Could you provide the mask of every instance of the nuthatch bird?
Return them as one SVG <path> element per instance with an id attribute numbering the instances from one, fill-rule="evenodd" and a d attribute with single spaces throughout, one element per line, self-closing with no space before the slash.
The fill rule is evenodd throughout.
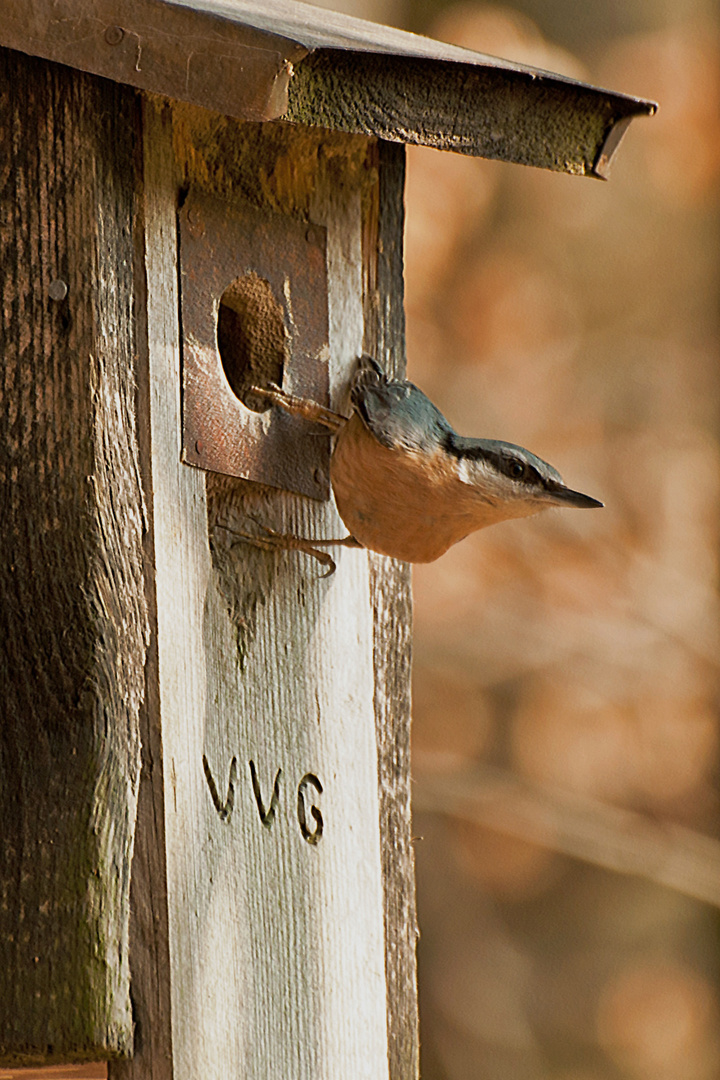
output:
<path id="1" fill-rule="evenodd" d="M 510 443 L 464 437 L 457 434 L 436 406 L 412 382 L 388 378 L 376 362 L 364 356 L 351 386 L 352 413 L 349 419 L 307 400 L 291 396 L 278 389 L 252 389 L 292 413 L 330 428 L 337 435 L 331 461 L 331 481 L 338 512 L 351 535 L 341 540 L 305 542 L 291 536 L 289 545 L 319 556 L 313 545 L 337 544 L 362 547 L 409 562 L 430 563 L 470 533 L 503 520 L 529 516 L 551 507 L 602 507 L 602 502 L 567 487 L 558 472 L 549 464 L 523 448 Z M 282 546 L 280 537 L 266 530 L 273 539 L 266 546 Z M 335 566 L 327 555 L 321 560 Z"/>

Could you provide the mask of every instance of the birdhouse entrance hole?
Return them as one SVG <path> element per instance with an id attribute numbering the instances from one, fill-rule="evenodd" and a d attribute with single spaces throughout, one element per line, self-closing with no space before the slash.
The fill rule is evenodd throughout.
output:
<path id="1" fill-rule="evenodd" d="M 182 460 L 189 465 L 321 499 L 329 498 L 330 434 L 269 404 L 250 390 L 253 385 L 265 388 L 272 383 L 295 395 L 329 406 L 329 344 L 326 230 L 322 225 L 259 209 L 239 200 L 225 200 L 201 191 L 190 191 L 178 213 L 179 233 L 182 370 Z"/>
<path id="2" fill-rule="evenodd" d="M 224 291 L 219 303 L 217 323 L 217 345 L 224 372 L 234 393 L 247 408 L 255 412 L 263 412 L 270 408 L 270 403 L 251 392 L 251 386 L 282 385 L 284 368 L 288 355 L 288 337 L 284 322 L 282 309 L 275 297 L 270 283 L 253 271 L 233 281 Z"/>

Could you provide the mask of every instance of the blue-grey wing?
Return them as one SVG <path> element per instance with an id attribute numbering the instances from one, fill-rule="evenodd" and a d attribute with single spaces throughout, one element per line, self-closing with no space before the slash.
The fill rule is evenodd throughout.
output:
<path id="1" fill-rule="evenodd" d="M 368 429 L 380 444 L 390 449 L 400 447 L 431 452 L 443 444 L 453 429 L 435 405 L 410 381 L 389 379 L 377 363 L 369 357 L 363 357 L 362 364 L 354 378 L 351 390 L 351 399 L 354 407 Z"/>

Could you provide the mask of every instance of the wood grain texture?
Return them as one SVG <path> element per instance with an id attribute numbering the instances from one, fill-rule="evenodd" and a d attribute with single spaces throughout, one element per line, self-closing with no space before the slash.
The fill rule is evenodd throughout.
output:
<path id="1" fill-rule="evenodd" d="M 50 64 L 3 52 L 0 56 L 0 237 L 3 251 L 0 392 L 0 481 L 2 488 L 0 592 L 0 1058 L 6 1062 L 94 1059 L 130 1051 L 132 1043 L 128 958 L 129 881 L 140 758 L 139 723 L 148 629 L 142 568 L 143 500 L 139 478 L 135 412 L 135 354 L 132 319 L 135 98 L 127 89 Z"/>
<path id="2" fill-rule="evenodd" d="M 415 876 L 412 838 L 410 732 L 410 692 L 412 641 L 412 609 L 410 567 L 403 563 L 370 553 L 370 580 L 373 611 L 375 687 L 374 691 L 382 845 L 389 1060 L 391 1080 L 414 1080 L 419 1074 L 419 1039 L 417 1001 Z M 405 336 L 403 254 L 405 147 L 379 142 L 376 207 L 370 208 L 365 261 L 367 265 L 366 320 L 367 343 L 387 372 L 399 378 L 405 375 Z"/>
<path id="3" fill-rule="evenodd" d="M 134 1036 L 133 1057 L 110 1061 L 107 1067 L 109 1080 L 173 1080 L 164 800 L 164 768 L 161 736 L 157 633 L 152 633 L 145 666 L 146 690 L 139 717 L 142 754 L 135 841 L 131 871 L 130 965 Z M 176 357 L 178 348 L 176 319 L 168 313 L 177 299 L 175 264 L 166 265 L 161 259 L 165 248 L 161 235 L 156 241 L 157 215 L 148 217 L 144 189 L 173 191 L 174 158 L 171 152 L 154 154 L 148 162 L 143 161 L 141 127 L 136 149 L 142 194 L 138 201 L 135 235 L 135 325 L 138 356 L 138 438 L 142 479 L 148 511 L 148 527 L 145 539 L 146 592 L 150 625 L 157 627 L 155 564 L 155 535 L 153 517 L 153 473 L 151 453 L 151 418 L 163 405 L 157 384 L 151 386 L 149 361 L 150 335 L 155 350 L 165 347 Z M 167 148 L 167 138 L 159 146 Z"/>
<path id="4" fill-rule="evenodd" d="M 317 1080 L 388 1077 L 385 944 L 378 770 L 374 707 L 374 634 L 367 553 L 343 550 L 335 576 L 323 580 L 315 563 L 296 553 L 267 554 L 240 542 L 231 530 L 244 531 L 252 519 L 303 535 L 342 535 L 342 525 L 331 506 L 196 471 L 179 462 L 179 354 L 176 299 L 166 282 L 176 280 L 176 187 L 163 163 L 174 147 L 182 184 L 316 221 L 328 229 L 331 395 L 337 404 L 363 340 L 362 191 L 373 181 L 365 165 L 366 145 L 325 135 L 240 125 L 184 109 L 175 110 L 171 136 L 161 109 L 149 117 L 145 134 L 149 328 L 160 716 L 164 762 L 173 1060 L 175 1077 Z"/>

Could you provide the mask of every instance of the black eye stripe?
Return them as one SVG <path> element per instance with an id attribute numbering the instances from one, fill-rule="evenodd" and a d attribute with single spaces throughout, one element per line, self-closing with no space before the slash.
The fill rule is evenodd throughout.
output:
<path id="1" fill-rule="evenodd" d="M 444 449 L 457 459 L 472 461 L 486 461 L 493 465 L 499 472 L 515 480 L 523 480 L 527 483 L 545 487 L 545 480 L 534 466 L 520 458 L 496 452 L 486 446 L 457 446 L 455 433 L 449 432 L 443 441 Z"/>
<path id="2" fill-rule="evenodd" d="M 542 484 L 542 478 L 536 469 L 528 463 L 518 458 L 508 458 L 502 455 L 492 455 L 491 460 L 498 470 L 513 479 L 519 480 L 521 479 L 527 483 L 538 484 Z"/>

